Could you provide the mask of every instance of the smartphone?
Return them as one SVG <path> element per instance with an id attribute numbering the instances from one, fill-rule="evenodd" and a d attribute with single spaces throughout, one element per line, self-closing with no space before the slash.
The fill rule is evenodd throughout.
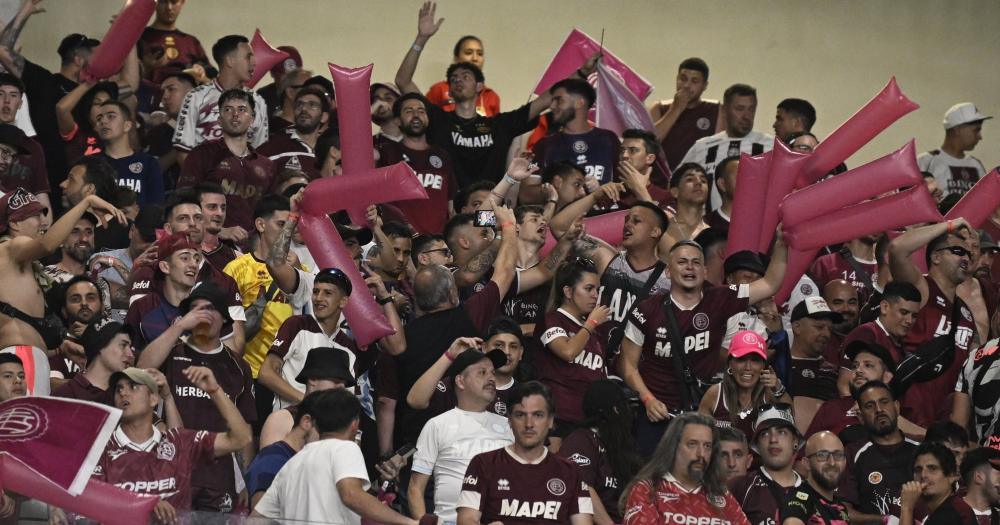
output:
<path id="1" fill-rule="evenodd" d="M 404 459 L 407 459 L 413 455 L 417 450 L 414 443 L 409 443 L 404 445 L 396 451 L 395 450 L 394 455 L 397 455 Z"/>
<path id="2" fill-rule="evenodd" d="M 496 227 L 496 218 L 494 210 L 481 210 L 476 212 L 474 223 L 474 226 L 479 227 Z"/>

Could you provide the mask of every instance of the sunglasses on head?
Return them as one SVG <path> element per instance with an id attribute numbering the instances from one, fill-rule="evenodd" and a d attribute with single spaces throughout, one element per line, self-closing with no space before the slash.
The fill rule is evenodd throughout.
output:
<path id="1" fill-rule="evenodd" d="M 348 276 L 341 270 L 337 268 L 329 268 L 321 270 L 316 276 L 324 275 L 328 275 L 337 277 L 342 278 L 346 280 L 349 280 Z"/>
<path id="2" fill-rule="evenodd" d="M 937 249 L 937 251 L 947 251 L 954 255 L 961 257 L 971 257 L 971 252 L 967 249 L 963 247 L 959 246 L 948 246 Z"/>

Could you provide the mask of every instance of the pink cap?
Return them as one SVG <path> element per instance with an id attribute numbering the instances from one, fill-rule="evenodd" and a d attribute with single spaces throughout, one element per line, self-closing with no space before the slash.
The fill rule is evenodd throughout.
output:
<path id="1" fill-rule="evenodd" d="M 766 361 L 767 359 L 766 346 L 766 342 L 764 338 L 756 332 L 749 330 L 743 330 L 735 333 L 732 338 L 729 349 L 729 356 L 733 358 L 741 358 L 750 354 L 756 354 Z"/>

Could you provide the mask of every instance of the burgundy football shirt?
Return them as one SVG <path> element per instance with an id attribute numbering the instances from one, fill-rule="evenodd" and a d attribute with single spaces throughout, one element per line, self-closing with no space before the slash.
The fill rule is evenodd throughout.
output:
<path id="1" fill-rule="evenodd" d="M 567 342 L 583 329 L 583 324 L 561 308 L 545 315 L 541 324 L 535 329 L 543 349 L 535 354 L 536 378 L 550 388 L 556 408 L 556 418 L 573 423 L 584 420 L 582 405 L 584 395 L 590 383 L 607 377 L 606 358 L 603 341 L 595 334 L 589 337 L 583 349 L 572 362 L 568 362 L 559 357 L 550 349 L 549 344 L 558 339 Z"/>
<path id="2" fill-rule="evenodd" d="M 457 184 L 454 179 L 452 161 L 446 149 L 431 145 L 425 150 L 416 150 L 406 147 L 402 143 L 386 142 L 382 147 L 379 166 L 388 166 L 404 161 L 413 169 L 417 178 L 428 195 L 428 199 L 421 199 L 395 202 L 394 205 L 402 211 L 408 222 L 420 234 L 441 234 L 449 217 L 448 203 L 454 198 L 457 191 Z"/>
<path id="3" fill-rule="evenodd" d="M 253 228 L 253 210 L 258 200 L 272 188 L 275 178 L 274 165 L 271 160 L 250 148 L 248 155 L 242 158 L 232 153 L 221 138 L 203 143 L 191 150 L 184 162 L 176 184 L 177 188 L 191 187 L 201 182 L 214 182 L 221 185 L 226 195 L 227 205 L 226 227 L 239 225 L 252 232 Z"/>

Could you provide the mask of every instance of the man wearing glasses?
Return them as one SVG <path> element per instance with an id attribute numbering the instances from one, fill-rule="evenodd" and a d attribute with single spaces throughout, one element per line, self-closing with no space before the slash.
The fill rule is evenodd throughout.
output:
<path id="1" fill-rule="evenodd" d="M 812 436 L 806 443 L 805 455 L 808 460 L 809 470 L 806 481 L 795 490 L 791 492 L 779 511 L 779 520 L 782 525 L 793 525 L 844 524 L 848 523 L 848 512 L 846 507 L 835 494 L 838 482 L 843 474 L 846 458 L 843 445 L 836 435 L 828 431 L 823 431 Z"/>
<path id="2" fill-rule="evenodd" d="M 295 95 L 293 106 L 294 123 L 282 131 L 275 131 L 274 135 L 258 149 L 260 154 L 269 158 L 274 164 L 275 173 L 280 173 L 285 170 L 302 171 L 312 180 L 320 177 L 319 168 L 316 162 L 314 150 L 321 131 L 325 128 L 329 118 L 330 104 L 322 92 L 317 86 L 304 86 Z"/>
<path id="3" fill-rule="evenodd" d="M 953 320 L 960 323 L 954 335 L 956 350 L 953 361 L 945 364 L 945 371 L 930 381 L 915 384 L 908 390 L 903 401 L 903 412 L 911 421 L 925 428 L 951 409 L 949 394 L 953 391 L 959 373 L 971 347 L 978 347 L 986 337 L 977 330 L 977 320 L 981 326 L 988 326 L 987 320 L 975 318 L 981 308 L 985 314 L 983 300 L 959 287 L 974 272 L 972 254 L 969 248 L 969 237 L 977 234 L 964 219 L 960 218 L 913 229 L 893 240 L 889 246 L 889 263 L 894 281 L 907 281 L 917 287 L 921 296 L 921 308 L 911 329 L 904 339 L 904 353 L 912 352 L 922 343 L 935 337 L 949 334 Z M 928 270 L 924 275 L 911 260 L 911 255 L 926 245 L 924 256 Z"/>

